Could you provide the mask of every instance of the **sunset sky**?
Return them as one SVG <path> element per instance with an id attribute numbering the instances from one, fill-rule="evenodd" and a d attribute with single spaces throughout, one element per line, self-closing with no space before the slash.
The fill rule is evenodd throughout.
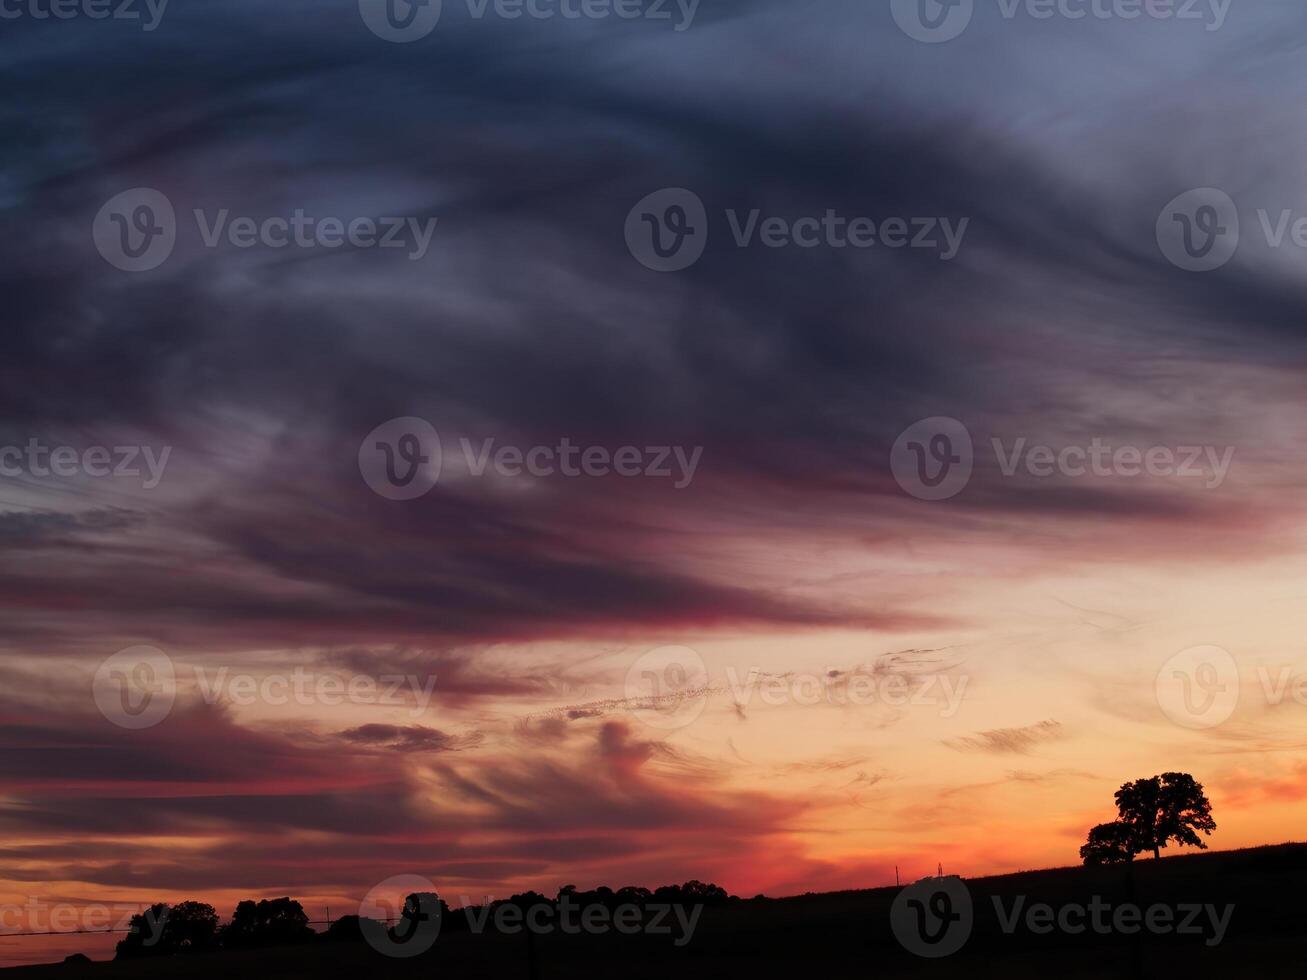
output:
<path id="1" fill-rule="evenodd" d="M 450 0 L 430 37 L 398 45 L 373 35 L 347 0 L 172 2 L 155 31 L 113 20 L 8 20 L 0 28 L 0 126 L 1 447 L 16 447 L 0 488 L 0 907 L 208 900 L 226 919 L 238 899 L 292 895 L 316 918 L 345 911 L 392 874 L 429 877 L 451 905 L 531 889 L 711 880 L 742 896 L 878 886 L 944 869 L 966 876 L 1075 863 L 1088 826 L 1113 818 L 1112 792 L 1125 781 L 1173 769 L 1193 773 L 1212 797 L 1216 849 L 1302 838 L 1307 795 L 1307 635 L 1304 631 L 1307 249 L 1262 227 L 1307 217 L 1307 10 L 1296 0 L 1234 0 L 1222 22 L 1008 17 L 984 0 L 959 38 L 926 45 L 901 32 L 884 1 L 703 0 L 693 22 L 476 18 Z M 428 250 L 207 246 L 194 213 L 437 218 Z M 923 249 L 737 246 L 727 214 L 968 220 L 956 257 Z M 701 449 L 692 477 L 476 474 L 461 445 L 494 446 Z M 128 273 L 98 255 L 91 225 L 107 200 L 140 186 L 159 190 L 176 207 L 177 248 L 157 269 Z M 622 229 L 637 201 L 663 188 L 688 188 L 707 208 L 707 250 L 689 269 L 653 272 L 629 248 Z M 1192 188 L 1220 188 L 1239 207 L 1239 251 L 1219 270 L 1183 272 L 1158 247 L 1159 214 Z M 391 500 L 369 488 L 359 450 L 376 427 L 404 417 L 429 421 L 442 445 L 439 480 L 416 500 Z M 96 705 L 93 678 L 106 657 L 145 644 L 175 667 L 176 703 L 152 728 L 124 729 Z M 957 419 L 975 443 L 971 479 L 949 500 L 920 500 L 890 463 L 900 433 L 933 418 Z M 1240 696 L 1228 718 L 1207 728 L 1178 723 L 1157 691 L 1173 657 L 1203 644 L 1229 651 Z M 1006 466 L 1017 446 L 1092 447 L 1201 452 L 1190 472 Z M 39 446 L 168 448 L 161 476 L 40 475 L 26 459 Z M 104 940 L 0 939 L 0 965 L 108 949 Z M 692 669 L 680 706 L 636 697 L 644 666 L 671 658 Z M 228 679 L 312 678 L 316 696 L 286 704 L 228 686 Z M 406 685 L 388 697 L 324 697 L 325 678 L 383 687 L 397 675 Z"/>

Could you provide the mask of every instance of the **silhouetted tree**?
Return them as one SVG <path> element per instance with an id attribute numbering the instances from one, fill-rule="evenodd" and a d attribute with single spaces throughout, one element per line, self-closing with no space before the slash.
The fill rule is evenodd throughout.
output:
<path id="1" fill-rule="evenodd" d="M 1103 865 L 1129 862 L 1133 860 L 1136 852 L 1133 845 L 1133 830 L 1121 821 L 1097 825 L 1089 831 L 1087 843 L 1080 848 L 1080 855 L 1086 865 Z"/>
<path id="2" fill-rule="evenodd" d="M 313 939 L 316 935 L 308 926 L 308 918 L 299 902 L 286 897 L 271 900 L 243 901 L 238 904 L 232 919 L 221 931 L 219 939 L 224 947 L 248 947 L 292 944 Z"/>
<path id="3" fill-rule="evenodd" d="M 642 907 L 648 904 L 652 899 L 652 893 L 648 888 L 628 886 L 619 889 L 614 896 L 618 904 L 635 905 Z"/>
<path id="4" fill-rule="evenodd" d="M 1216 827 L 1210 804 L 1201 786 L 1190 774 L 1170 772 L 1124 784 L 1115 795 L 1119 818 L 1114 823 L 1097 825 L 1089 833 L 1087 843 L 1079 850 L 1084 863 L 1096 865 L 1131 861 L 1136 854 L 1152 851 L 1156 860 L 1170 841 L 1207 849 L 1197 833 L 1210 834 Z"/>
<path id="5" fill-rule="evenodd" d="M 682 886 L 682 890 L 687 899 L 706 905 L 719 905 L 728 901 L 730 896 L 726 890 L 712 883 L 705 883 L 693 880 Z"/>
<path id="6" fill-rule="evenodd" d="M 169 907 L 164 904 L 157 904 L 131 918 L 128 935 L 116 945 L 116 957 L 122 959 L 169 955 L 208 948 L 215 944 L 218 921 L 217 913 L 212 906 L 200 902 L 188 901 Z"/>
<path id="7" fill-rule="evenodd" d="M 1216 825 L 1211 815 L 1211 806 L 1200 784 L 1189 774 L 1170 772 L 1125 784 L 1115 794 L 1120 821 L 1131 828 L 1135 853 L 1152 850 L 1155 858 L 1160 858 L 1160 850 L 1173 840 L 1179 844 L 1207 848 L 1197 833 L 1210 834 Z"/>
<path id="8" fill-rule="evenodd" d="M 654 901 L 687 905 L 703 905 L 708 906 L 722 904 L 730 900 L 730 895 L 722 888 L 714 884 L 693 880 L 681 885 L 662 886 L 655 890 L 652 897 Z"/>
<path id="9" fill-rule="evenodd" d="M 205 949 L 215 945 L 218 925 L 218 915 L 212 906 L 201 902 L 187 901 L 173 906 L 169 909 L 164 927 L 164 939 L 170 946 L 180 951 Z"/>
<path id="10" fill-rule="evenodd" d="M 424 928 L 423 923 L 433 920 L 439 922 L 448 916 L 448 905 L 434 893 L 428 892 L 408 894 L 398 920 L 389 931 L 391 941 L 401 945 L 421 933 L 417 931 Z"/>
<path id="11" fill-rule="evenodd" d="M 384 926 L 375 920 L 357 915 L 345 915 L 333 921 L 323 936 L 323 941 L 334 942 L 360 942 L 364 940 L 363 927 L 368 926 L 375 929 L 379 932 L 384 930 Z"/>
<path id="12" fill-rule="evenodd" d="M 146 911 L 133 915 L 129 923 L 129 930 L 126 936 L 116 944 L 115 959 L 139 958 L 153 956 L 170 955 L 171 951 L 167 950 L 162 943 L 164 923 L 168 912 L 168 906 L 162 902 L 149 907 Z"/>

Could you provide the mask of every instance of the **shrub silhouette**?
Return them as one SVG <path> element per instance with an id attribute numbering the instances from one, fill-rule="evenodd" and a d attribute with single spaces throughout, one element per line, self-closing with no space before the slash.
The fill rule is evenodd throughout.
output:
<path id="1" fill-rule="evenodd" d="M 1216 827 L 1209 802 L 1200 783 L 1187 773 L 1170 772 L 1124 784 L 1114 795 L 1118 810 L 1117 822 L 1095 826 L 1079 853 L 1086 864 L 1106 864 L 1132 860 L 1136 854 L 1152 851 L 1155 859 L 1170 842 L 1207 849 L 1198 832 L 1208 836 Z"/>

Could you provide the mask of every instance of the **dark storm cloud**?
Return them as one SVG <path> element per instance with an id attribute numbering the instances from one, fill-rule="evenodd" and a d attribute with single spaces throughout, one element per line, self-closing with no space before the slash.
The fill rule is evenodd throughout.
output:
<path id="1" fill-rule="evenodd" d="M 907 41 L 882 12 L 835 3 L 803 16 L 774 5 L 712 4 L 684 35 L 618 23 L 522 28 L 450 16 L 426 44 L 388 45 L 368 33 L 351 4 L 232 7 L 220 32 L 212 8 L 179 6 L 156 33 L 104 35 L 0 121 L 29 151 L 6 156 L 1 275 L 12 304 L 0 393 L 5 437 L 70 428 L 88 436 L 130 430 L 177 447 L 165 492 L 132 502 L 172 544 L 122 531 L 119 560 L 71 566 L 45 548 L 0 574 L 30 597 L 9 636 L 67 648 L 80 627 L 52 614 L 81 595 L 81 624 L 108 638 L 143 632 L 181 644 L 211 640 L 217 620 L 232 643 L 557 636 L 624 627 L 919 627 L 928 621 L 908 610 L 795 594 L 784 580 L 725 572 L 704 561 L 718 535 L 814 527 L 831 533 L 966 521 L 978 534 L 1025 514 L 1078 535 L 1185 521 L 1250 522 L 1228 497 L 1003 479 L 982 463 L 971 489 L 947 508 L 908 510 L 884 463 L 903 426 L 936 413 L 963 418 L 978 436 L 1056 433 L 1124 390 L 1141 394 L 1129 419 L 1101 413 L 1101 428 L 1165 445 L 1194 437 L 1158 408 L 1172 386 L 1232 355 L 1261 366 L 1305 303 L 1293 278 L 1239 265 L 1199 281 L 1170 269 L 1151 240 L 1151 221 L 1184 173 L 1144 167 L 1106 199 L 1017 124 L 1017 73 L 1000 56 L 1025 33 L 1018 23 L 987 50 L 975 36 L 944 54 Z M 520 494 L 449 482 L 408 506 L 375 498 L 358 478 L 354 451 L 374 424 L 407 413 L 431 418 L 443 434 L 510 443 L 704 446 L 699 477 L 683 491 L 613 479 L 553 483 Z M 429 254 L 419 263 L 377 250 L 203 249 L 189 215 L 192 207 L 265 217 L 302 207 L 323 215 L 398 213 L 440 219 Z M 971 222 L 955 261 L 908 251 L 735 248 L 721 215 L 726 208 L 780 215 L 929 215 Z M 129 276 L 99 261 L 86 230 L 98 206 L 119 189 L 155 185 L 173 198 L 184 227 L 176 254 L 157 272 Z M 694 188 L 713 216 L 705 257 L 680 275 L 655 275 L 626 254 L 621 222 L 641 195 L 664 185 Z M 778 26 L 788 22 L 864 38 L 829 67 L 878 98 L 848 99 L 833 85 L 777 83 Z M 919 74 L 928 60 L 947 86 L 979 74 L 992 80 L 992 98 L 918 116 L 908 86 L 877 85 L 878 69 Z M 63 45 L 20 25 L 0 63 L 6 82 L 45 80 L 94 24 L 70 24 Z M 1129 154 L 1147 117 L 1131 105 L 1101 123 L 1100 140 Z M 1173 35 L 1168 44 L 1216 52 L 1274 38 L 1256 24 L 1231 39 Z M 1274 45 L 1247 57 L 1251 71 L 1275 72 L 1287 53 Z M 1193 425 L 1213 441 L 1241 421 L 1206 417 Z M 755 80 L 754 90 L 719 74 L 724 56 Z"/>

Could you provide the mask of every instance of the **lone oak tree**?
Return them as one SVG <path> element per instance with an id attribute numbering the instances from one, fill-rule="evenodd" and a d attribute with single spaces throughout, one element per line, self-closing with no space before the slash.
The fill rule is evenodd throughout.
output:
<path id="1" fill-rule="evenodd" d="M 1190 774 L 1170 772 L 1124 784 L 1114 795 L 1119 814 L 1116 822 L 1094 827 L 1080 853 L 1086 864 L 1104 864 L 1128 861 L 1138 854 L 1152 850 L 1155 860 L 1170 842 L 1207 849 L 1198 832 L 1208 836 L 1216 826 L 1211 814 L 1211 805 L 1199 783 Z"/>

